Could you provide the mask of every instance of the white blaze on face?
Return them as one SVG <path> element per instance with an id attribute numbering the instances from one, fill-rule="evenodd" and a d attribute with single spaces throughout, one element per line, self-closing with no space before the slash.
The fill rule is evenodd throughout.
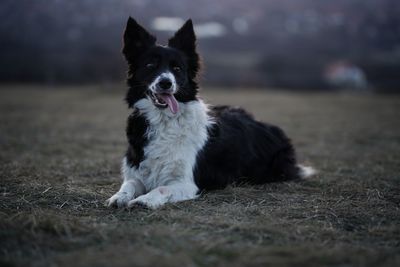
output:
<path id="1" fill-rule="evenodd" d="M 172 92 L 174 95 L 177 91 L 177 86 L 175 76 L 170 72 L 166 72 L 162 73 L 154 79 L 154 81 L 149 85 L 149 89 L 154 93 L 156 94 L 157 92 L 157 84 L 163 79 L 167 79 L 171 81 L 172 85 Z"/>

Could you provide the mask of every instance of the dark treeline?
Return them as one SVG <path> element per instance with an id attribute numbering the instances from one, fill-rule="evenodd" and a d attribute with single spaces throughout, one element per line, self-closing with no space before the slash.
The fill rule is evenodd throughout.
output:
<path id="1" fill-rule="evenodd" d="M 231 86 L 270 86 L 294 88 L 318 88 L 351 87 L 361 89 L 400 90 L 400 2 L 396 0 L 329 0 L 325 1 L 305 0 L 251 0 L 247 1 L 215 0 L 190 1 L 180 0 L 169 1 L 157 0 L 124 0 L 118 1 L 96 0 L 65 1 L 59 0 L 3 0 L 0 5 L 1 24 L 0 57 L 0 82 L 83 83 L 118 81 L 124 79 L 125 63 L 120 53 L 122 32 L 128 16 L 132 16 L 156 34 L 163 43 L 172 32 L 161 28 L 163 21 L 167 24 L 172 20 L 156 20 L 161 17 L 186 19 L 191 17 L 197 26 L 196 30 L 199 34 L 199 45 L 206 67 L 204 74 L 204 83 Z"/>

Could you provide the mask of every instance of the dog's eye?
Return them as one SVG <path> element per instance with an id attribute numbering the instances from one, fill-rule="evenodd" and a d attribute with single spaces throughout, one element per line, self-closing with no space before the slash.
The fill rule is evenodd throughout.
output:
<path id="1" fill-rule="evenodd" d="M 145 66 L 145 67 L 150 69 L 155 67 L 157 65 L 154 63 L 147 63 Z"/>
<path id="2" fill-rule="evenodd" d="M 173 70 L 176 72 L 181 72 L 181 67 L 177 66 L 176 66 L 172 68 L 174 69 Z"/>

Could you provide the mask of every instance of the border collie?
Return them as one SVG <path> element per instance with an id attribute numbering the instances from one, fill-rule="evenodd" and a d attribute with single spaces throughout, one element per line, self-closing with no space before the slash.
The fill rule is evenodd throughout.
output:
<path id="1" fill-rule="evenodd" d="M 232 183 L 241 182 L 257 184 L 279 181 L 285 181 L 305 177 L 313 174 L 314 170 L 297 164 L 293 146 L 282 130 L 278 127 L 257 121 L 243 109 L 226 106 L 208 106 L 198 96 L 197 75 L 200 69 L 199 55 L 196 51 L 196 39 L 191 19 L 187 21 L 168 42 L 168 46 L 156 45 L 156 38 L 149 33 L 133 19 L 129 16 L 123 39 L 123 53 L 129 65 L 127 82 L 129 87 L 126 100 L 132 112 L 127 121 L 127 136 L 129 145 L 122 163 L 123 182 L 119 191 L 105 202 L 108 206 L 127 207 L 141 205 L 151 208 L 157 208 L 169 202 L 177 202 L 196 198 L 202 190 L 221 189 Z"/>

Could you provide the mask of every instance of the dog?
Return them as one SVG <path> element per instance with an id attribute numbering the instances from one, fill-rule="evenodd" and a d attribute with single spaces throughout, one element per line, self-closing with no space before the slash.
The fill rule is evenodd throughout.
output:
<path id="1" fill-rule="evenodd" d="M 168 41 L 168 46 L 156 45 L 156 38 L 129 16 L 123 38 L 123 47 L 122 52 L 129 66 L 127 82 L 129 89 L 126 96 L 126 101 L 132 112 L 128 119 L 126 132 L 129 145 L 122 163 L 123 182 L 118 192 L 106 201 L 106 205 L 114 207 L 131 207 L 139 205 L 154 209 L 166 204 L 194 199 L 204 190 L 222 189 L 231 183 L 242 183 L 261 184 L 269 182 L 285 181 L 307 177 L 314 173 L 314 169 L 297 164 L 294 148 L 290 140 L 280 128 L 255 120 L 252 115 L 240 108 L 225 106 L 208 106 L 198 95 L 198 74 L 200 70 L 200 59 L 196 49 L 196 36 L 190 18 Z"/>

